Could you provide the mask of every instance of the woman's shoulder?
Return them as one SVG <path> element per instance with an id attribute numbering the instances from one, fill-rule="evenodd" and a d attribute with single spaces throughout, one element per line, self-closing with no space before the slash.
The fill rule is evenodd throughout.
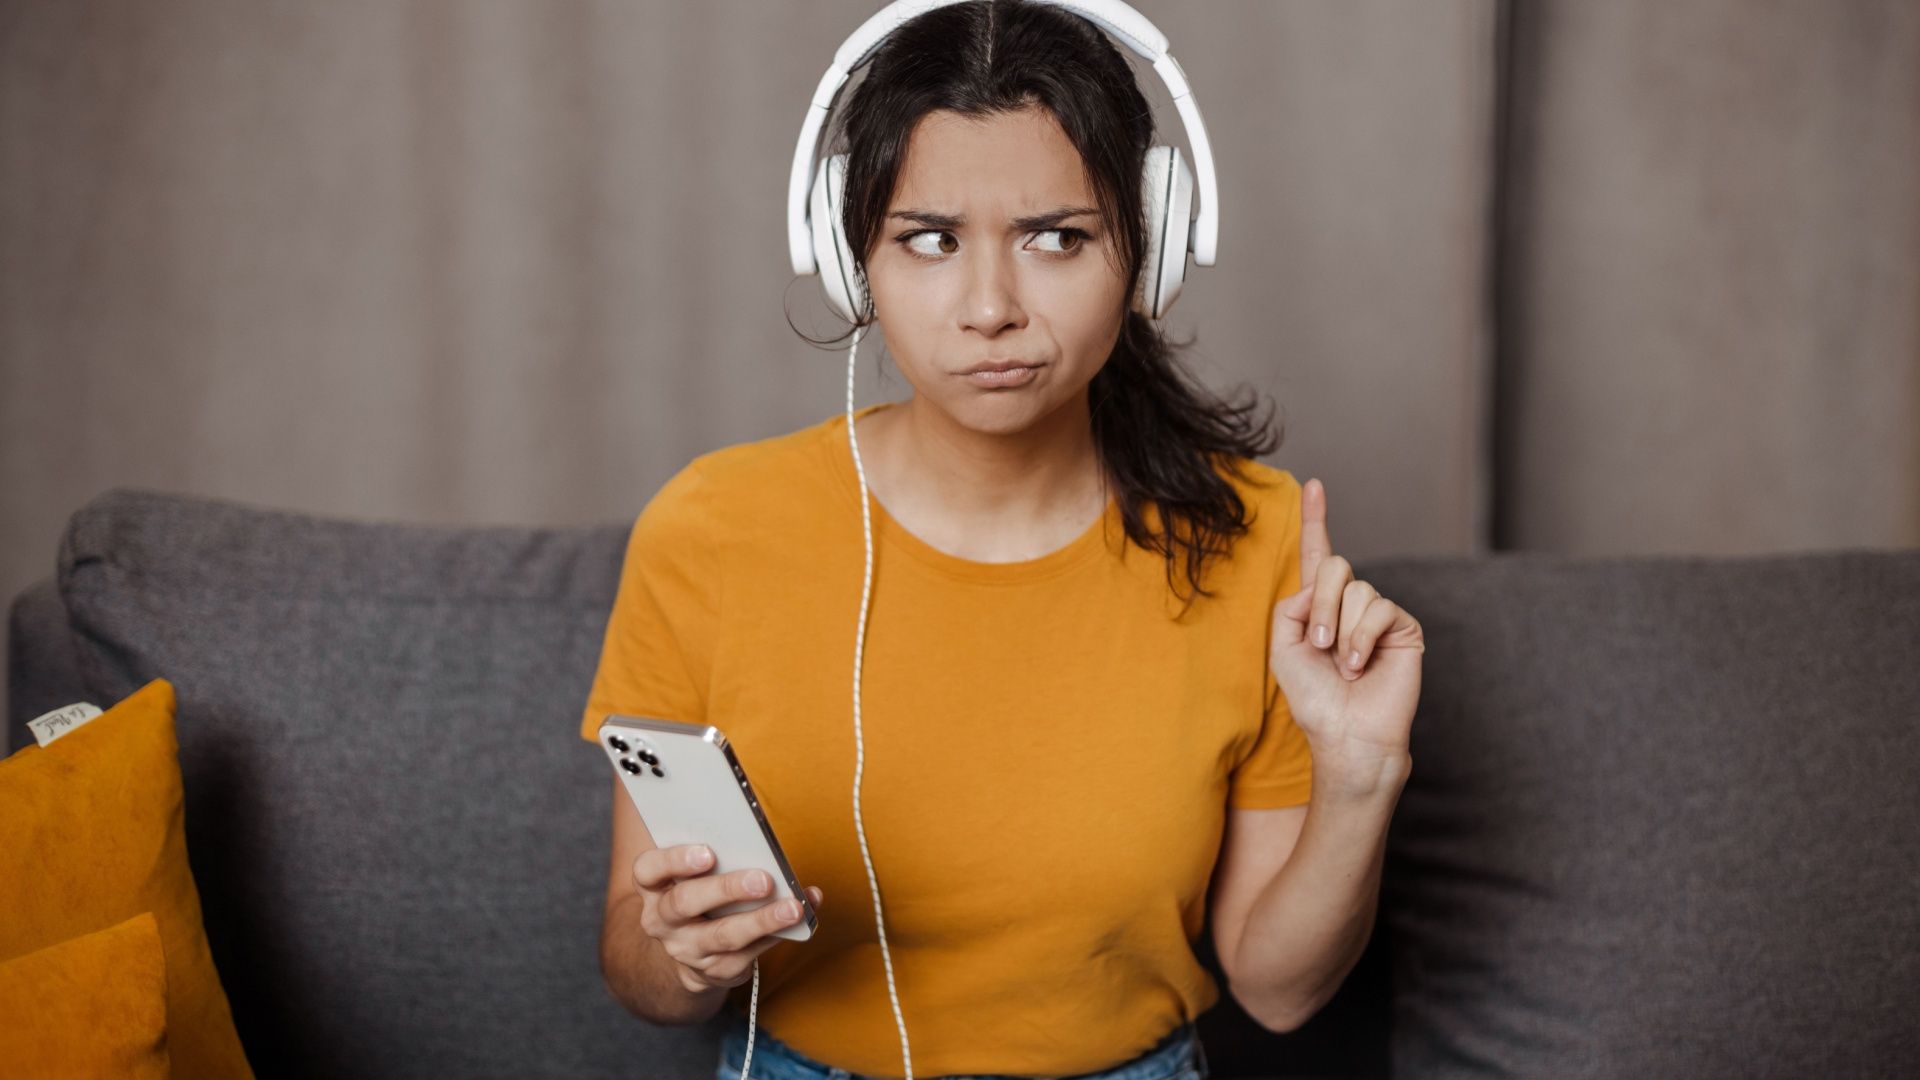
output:
<path id="1" fill-rule="evenodd" d="M 1238 486 L 1244 488 L 1251 486 L 1264 490 L 1270 489 L 1283 491 L 1288 489 L 1297 494 L 1299 485 L 1294 476 L 1289 470 L 1254 459 L 1238 456 L 1222 458 L 1223 472 Z"/>
<path id="2" fill-rule="evenodd" d="M 1283 537 L 1287 528 L 1298 523 L 1301 485 L 1290 470 L 1248 458 L 1235 456 L 1223 459 L 1221 473 L 1240 496 L 1246 506 L 1252 529 L 1279 538 Z"/>
<path id="3" fill-rule="evenodd" d="M 660 486 L 653 499 L 663 510 L 718 520 L 740 512 L 763 514 L 797 500 L 818 500 L 832 478 L 824 440 L 826 423 L 817 423 L 798 429 L 723 446 L 695 456 Z"/>
<path id="4" fill-rule="evenodd" d="M 688 466 L 701 472 L 706 482 L 718 490 L 730 493 L 773 492 L 830 478 L 827 437 L 835 418 L 780 433 L 726 445 L 699 455 Z"/>
<path id="5" fill-rule="evenodd" d="M 1233 556 L 1222 572 L 1231 576 L 1230 591 L 1237 591 L 1242 583 L 1263 597 L 1272 594 L 1275 575 L 1284 575 L 1291 555 L 1298 551 L 1301 496 L 1301 485 L 1290 470 L 1243 457 L 1223 459 L 1221 472 L 1243 501 L 1246 531 L 1232 542 Z"/>

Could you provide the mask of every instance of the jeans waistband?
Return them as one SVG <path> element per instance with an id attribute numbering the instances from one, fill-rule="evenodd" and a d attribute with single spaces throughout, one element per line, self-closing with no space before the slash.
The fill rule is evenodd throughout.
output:
<path id="1" fill-rule="evenodd" d="M 1081 1074 L 1061 1080 L 1208 1080 L 1206 1062 L 1195 1025 L 1189 1020 L 1172 1029 L 1153 1047 L 1134 1058 L 1106 1070 Z M 828 1065 L 806 1056 L 772 1036 L 763 1026 L 755 1029 L 750 1080 L 872 1080 L 866 1076 Z M 716 1080 L 740 1080 L 746 1048 L 748 1023 L 745 1016 L 730 1009 L 731 1023 L 722 1039 Z M 924 1080 L 1025 1080 L 1008 1074 L 950 1074 Z"/>

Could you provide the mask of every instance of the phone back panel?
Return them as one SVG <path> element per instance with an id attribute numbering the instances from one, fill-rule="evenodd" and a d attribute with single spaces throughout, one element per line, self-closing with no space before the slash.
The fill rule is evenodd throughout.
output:
<path id="1" fill-rule="evenodd" d="M 794 895 L 805 910 L 802 921 L 774 932 L 774 936 L 799 941 L 810 939 L 816 926 L 816 915 L 760 809 L 748 779 L 720 729 L 655 718 L 612 714 L 601 723 L 598 740 L 655 843 L 662 848 L 685 844 L 705 844 L 716 854 L 715 865 L 705 873 L 714 876 L 749 868 L 766 869 L 774 883 L 769 897 L 732 902 L 709 911 L 709 918 L 752 910 Z"/>

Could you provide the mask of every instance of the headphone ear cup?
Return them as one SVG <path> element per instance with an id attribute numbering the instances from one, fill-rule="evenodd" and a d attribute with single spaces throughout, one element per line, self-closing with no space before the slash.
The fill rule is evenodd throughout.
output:
<path id="1" fill-rule="evenodd" d="M 1146 247 L 1138 284 L 1131 303 L 1134 310 L 1155 321 L 1164 317 L 1180 295 L 1187 269 L 1191 234 L 1194 181 L 1190 168 L 1177 147 L 1157 145 L 1148 150 L 1143 169 L 1143 200 L 1146 222 Z"/>
<path id="2" fill-rule="evenodd" d="M 856 322 L 867 305 L 866 291 L 859 277 L 843 227 L 843 193 L 847 154 L 841 153 L 824 158 L 818 166 L 811 189 L 809 223 L 817 270 L 827 302 L 834 311 L 849 322 Z"/>

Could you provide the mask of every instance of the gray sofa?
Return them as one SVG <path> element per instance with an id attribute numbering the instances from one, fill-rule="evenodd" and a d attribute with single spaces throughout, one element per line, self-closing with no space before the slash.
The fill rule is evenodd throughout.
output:
<path id="1" fill-rule="evenodd" d="M 1528 555 L 1364 561 L 1356 571 L 1421 618 L 1430 640 L 1410 779 L 1391 828 L 1380 912 L 1368 951 L 1335 1000 L 1297 1032 L 1265 1033 L 1227 997 L 1200 1021 L 1214 1076 L 1830 1077 L 1920 1075 L 1920 549 L 1842 550 L 1767 557 L 1582 559 Z M 244 1044 L 261 1077 L 711 1077 L 720 1027 L 656 1028 L 627 1014 L 604 992 L 597 965 L 611 798 L 605 762 L 575 732 L 614 592 L 629 520 L 582 528 L 459 528 L 330 519 L 200 497 L 121 487 L 100 495 L 72 516 L 51 574 L 16 597 L 10 616 L 9 746 L 29 741 L 23 720 L 76 699 L 109 705 L 158 676 L 176 687 L 189 847 L 213 949 Z"/>

